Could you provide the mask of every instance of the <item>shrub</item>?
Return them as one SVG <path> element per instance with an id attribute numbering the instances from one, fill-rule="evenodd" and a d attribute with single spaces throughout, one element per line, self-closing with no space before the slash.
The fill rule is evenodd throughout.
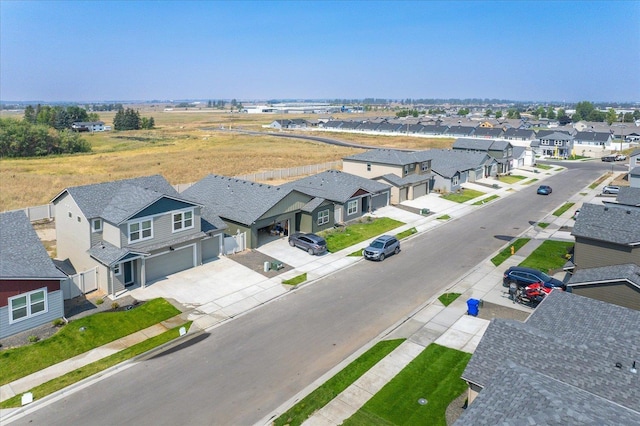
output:
<path id="1" fill-rule="evenodd" d="M 98 298 L 95 302 L 96 305 L 100 305 L 104 303 L 104 300 L 100 298 L 99 300 Z"/>
<path id="2" fill-rule="evenodd" d="M 28 337 L 28 341 L 31 343 L 35 343 L 39 341 L 41 339 L 37 336 L 35 335 L 31 335 Z"/>
<path id="3" fill-rule="evenodd" d="M 114 302 L 111 304 L 111 308 L 114 309 L 114 310 L 119 308 L 119 306 L 118 302 Z"/>
<path id="4" fill-rule="evenodd" d="M 65 325 L 65 321 L 62 318 L 58 318 L 53 321 L 53 326 L 58 327 L 63 327 L 61 326 Z"/>

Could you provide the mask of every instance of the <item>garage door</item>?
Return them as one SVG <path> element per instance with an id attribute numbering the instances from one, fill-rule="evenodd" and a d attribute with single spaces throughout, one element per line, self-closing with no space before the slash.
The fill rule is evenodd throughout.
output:
<path id="1" fill-rule="evenodd" d="M 388 202 L 388 193 L 385 192 L 385 193 L 373 195 L 371 198 L 371 204 L 372 210 L 374 210 L 387 206 Z"/>
<path id="2" fill-rule="evenodd" d="M 150 258 L 145 261 L 146 281 L 147 283 L 167 276 L 167 275 L 194 267 L 194 252 L 195 246 L 188 246 L 183 248 L 182 248 Z"/>
<path id="3" fill-rule="evenodd" d="M 413 187 L 413 197 L 414 199 L 418 198 L 427 194 L 426 183 L 422 183 L 424 184 L 417 185 Z"/>
<path id="4" fill-rule="evenodd" d="M 216 236 L 215 237 L 209 238 L 202 241 L 202 260 L 205 261 L 218 257 L 219 255 L 220 237 Z"/>

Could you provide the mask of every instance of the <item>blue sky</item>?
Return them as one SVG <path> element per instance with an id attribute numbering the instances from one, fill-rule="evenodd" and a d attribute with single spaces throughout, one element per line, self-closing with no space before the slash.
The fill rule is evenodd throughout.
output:
<path id="1" fill-rule="evenodd" d="M 553 1 L 446 2 L 428 1 L 286 1 L 282 2 L 202 1 L 4 1 L 0 2 L 0 99 L 7 101 L 71 101 L 185 99 L 250 99 L 419 98 L 490 98 L 543 101 L 640 101 L 640 1 L 573 2 Z"/>

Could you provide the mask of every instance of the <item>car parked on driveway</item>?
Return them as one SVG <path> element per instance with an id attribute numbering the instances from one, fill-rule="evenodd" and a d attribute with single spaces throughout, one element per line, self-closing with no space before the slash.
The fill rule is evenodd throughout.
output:
<path id="1" fill-rule="evenodd" d="M 615 161 L 625 161 L 627 158 L 627 156 L 623 154 L 617 154 L 615 157 Z"/>
<path id="2" fill-rule="evenodd" d="M 541 271 L 531 268 L 517 266 L 513 266 L 505 271 L 503 277 L 503 286 L 508 287 L 514 282 L 518 288 L 528 286 L 535 283 L 542 283 L 544 287 L 551 288 L 560 288 L 565 289 L 566 287 L 563 282 L 548 275 Z"/>
<path id="3" fill-rule="evenodd" d="M 603 194 L 618 194 L 619 192 L 620 186 L 608 185 L 602 189 Z"/>
<path id="4" fill-rule="evenodd" d="M 318 255 L 323 253 L 327 251 L 327 247 L 325 239 L 315 234 L 309 233 L 306 234 L 302 233 L 295 233 L 289 236 L 288 240 L 291 247 L 297 247 L 307 251 L 311 255 Z"/>
<path id="5" fill-rule="evenodd" d="M 368 247 L 363 250 L 363 255 L 366 259 L 383 261 L 385 257 L 394 254 L 398 254 L 400 251 L 400 242 L 396 237 L 388 235 L 383 235 L 372 241 Z"/>
<path id="6" fill-rule="evenodd" d="M 546 185 L 540 185 L 537 190 L 537 194 L 544 195 L 548 195 L 552 193 L 552 189 L 550 186 Z"/>

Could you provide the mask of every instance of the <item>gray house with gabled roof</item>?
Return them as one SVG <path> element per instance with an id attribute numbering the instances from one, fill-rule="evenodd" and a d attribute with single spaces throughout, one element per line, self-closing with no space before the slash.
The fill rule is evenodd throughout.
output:
<path id="1" fill-rule="evenodd" d="M 499 127 L 482 127 L 480 126 L 475 129 L 473 136 L 477 138 L 495 139 L 500 138 L 504 136 L 504 130 Z"/>
<path id="2" fill-rule="evenodd" d="M 390 200 L 391 204 L 397 204 L 407 200 L 411 200 L 427 194 L 432 185 L 431 158 L 429 151 L 407 151 L 388 149 L 375 149 L 343 158 L 343 171 L 358 176 L 391 185 Z"/>
<path id="3" fill-rule="evenodd" d="M 314 209 L 307 207 L 300 214 L 296 214 L 296 230 L 305 229 L 305 232 L 314 232 L 332 227 L 334 223 L 342 223 L 356 219 L 367 213 L 388 205 L 390 201 L 390 185 L 365 178 L 345 172 L 334 170 L 330 170 L 281 185 L 283 189 L 295 191 L 314 197 L 310 202 Z M 305 225 L 311 225 L 311 230 L 307 231 Z M 329 210 L 328 220 L 321 220 L 327 217 L 326 210 Z"/>
<path id="4" fill-rule="evenodd" d="M 591 268 L 631 263 L 640 264 L 640 210 L 632 208 L 625 208 L 621 206 L 615 207 L 585 203 L 582 207 L 579 215 L 576 219 L 572 232 L 576 241 L 574 251 L 574 262 L 576 269 Z"/>
<path id="5" fill-rule="evenodd" d="M 573 293 L 636 310 L 640 311 L 640 267 L 636 264 L 624 264 L 591 268 L 583 268 L 576 271 L 567 282 L 567 286 Z"/>
<path id="6" fill-rule="evenodd" d="M 513 161 L 513 147 L 510 142 L 502 140 L 492 140 L 473 138 L 458 138 L 453 145 L 453 149 L 474 152 L 484 152 L 496 159 L 498 166 L 498 173 L 508 173 L 511 169 Z"/>
<path id="7" fill-rule="evenodd" d="M 603 200 L 603 204 L 607 205 L 609 207 L 631 208 L 636 209 L 640 209 L 640 188 L 630 187 L 620 187 L 619 192 L 617 195 L 615 200 Z"/>
<path id="8" fill-rule="evenodd" d="M 0 213 L 0 339 L 49 323 L 64 316 L 64 300 L 61 282 L 66 279 L 66 275 L 56 268 L 23 210 Z"/>
<path id="9" fill-rule="evenodd" d="M 567 158 L 573 154 L 573 136 L 567 134 L 562 132 L 554 132 L 550 133 L 544 132 L 539 132 L 537 136 L 539 140 L 532 142 L 531 146 L 538 155 L 549 157 Z"/>
<path id="10" fill-rule="evenodd" d="M 194 267 L 219 255 L 223 242 L 224 222 L 211 214 L 207 219 L 202 219 L 202 205 L 185 199 L 160 175 L 66 188 L 53 199 L 57 239 L 57 255 L 63 260 L 68 259 L 78 272 L 98 268 L 98 287 L 107 294 L 116 295 L 128 286 L 139 285 L 143 287 L 149 282 L 163 278 L 170 274 Z"/>
<path id="11" fill-rule="evenodd" d="M 536 139 L 536 135 L 534 131 L 530 129 L 509 128 L 504 132 L 503 138 L 511 141 L 515 141 L 512 143 L 517 143 L 517 141 L 525 142 L 529 142 Z"/>
<path id="12" fill-rule="evenodd" d="M 524 323 L 515 320 L 493 319 L 461 376 L 469 385 L 469 406 L 454 425 L 501 424 L 509 425 L 532 424 L 558 425 L 575 424 L 640 424 L 640 374 L 637 373 L 640 349 L 640 312 L 567 292 L 554 290 L 540 304 Z"/>
<path id="13" fill-rule="evenodd" d="M 191 201 L 202 205 L 205 217 L 211 215 L 219 217 L 225 224 L 227 234 L 246 233 L 246 247 L 255 248 L 265 242 L 273 230 L 278 227 L 282 229 L 285 236 L 295 228 L 295 215 L 311 201 L 313 197 L 288 188 L 254 182 L 218 175 L 208 175 L 182 192 L 181 196 Z"/>
<path id="14" fill-rule="evenodd" d="M 469 126 L 454 125 L 449 127 L 446 134 L 452 137 L 469 137 L 473 135 L 476 129 L 475 127 Z"/>
<path id="15" fill-rule="evenodd" d="M 463 183 L 472 182 L 490 176 L 497 176 L 498 164 L 496 160 L 485 152 L 461 150 L 432 149 L 427 151 L 431 157 L 431 168 L 434 177 L 432 181 L 431 191 L 446 193 L 459 191 Z"/>

